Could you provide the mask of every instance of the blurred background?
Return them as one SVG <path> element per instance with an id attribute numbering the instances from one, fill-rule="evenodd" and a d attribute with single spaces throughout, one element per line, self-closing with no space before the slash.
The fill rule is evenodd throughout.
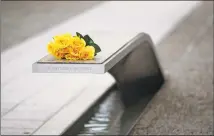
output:
<path id="1" fill-rule="evenodd" d="M 33 134 L 49 121 L 62 107 L 71 103 L 73 99 L 79 97 L 80 90 L 84 87 L 89 88 L 94 85 L 104 82 L 111 84 L 116 82 L 107 74 L 98 76 L 75 74 L 77 75 L 61 74 L 32 74 L 31 68 L 32 64 L 47 54 L 46 45 L 53 35 L 70 31 L 92 31 L 97 30 L 118 31 L 131 32 L 129 31 L 145 32 L 151 35 L 156 47 L 157 52 L 168 81 L 164 87 L 152 101 L 131 133 L 141 135 L 151 134 L 155 135 L 178 134 L 188 135 L 194 134 L 213 135 L 213 1 L 107 1 L 103 2 L 99 1 L 1 1 L 1 123 L 1 134 L 15 134 L 26 135 Z M 96 83 L 89 82 L 96 77 Z M 84 76 L 84 85 L 80 86 L 83 81 Z M 63 86 L 60 92 L 58 90 Z"/>
<path id="2" fill-rule="evenodd" d="M 58 24 L 62 23 L 62 22 L 77 16 L 83 12 L 86 12 L 95 6 L 97 6 L 104 2 L 96 1 L 81 1 L 63 2 L 57 1 L 53 2 L 49 1 L 3 1 L 1 7 L 1 15 L 2 19 L 1 23 L 2 27 L 2 42 L 1 51 L 3 51 L 14 45 L 23 41 L 30 37 L 32 37 L 53 27 Z"/>

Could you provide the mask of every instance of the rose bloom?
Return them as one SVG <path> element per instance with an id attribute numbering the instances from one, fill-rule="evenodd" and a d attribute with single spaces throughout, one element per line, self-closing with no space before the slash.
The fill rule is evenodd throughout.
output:
<path id="1" fill-rule="evenodd" d="M 53 41 L 49 42 L 48 45 L 48 50 L 50 53 L 53 52 L 57 51 L 61 49 L 63 49 L 67 47 L 71 46 L 71 45 L 73 38 L 71 34 L 67 33 L 65 34 L 64 34 L 56 36 L 53 37 Z"/>
<path id="2" fill-rule="evenodd" d="M 87 46 L 81 50 L 80 55 L 80 59 L 85 60 L 90 60 L 94 58 L 95 50 L 96 49 L 92 46 Z"/>
<path id="3" fill-rule="evenodd" d="M 67 54 L 70 53 L 69 47 L 67 47 L 65 48 L 59 49 L 58 52 L 61 53 Z"/>
<path id="4" fill-rule="evenodd" d="M 64 55 L 63 47 L 61 50 L 59 47 L 60 45 L 56 43 L 50 42 L 48 45 L 48 52 L 58 59 L 59 59 L 63 58 L 65 54 Z"/>
<path id="5" fill-rule="evenodd" d="M 53 56 L 55 56 L 55 58 L 60 59 L 64 58 L 65 56 L 65 54 L 59 52 L 55 52 L 54 51 Z"/>
<path id="6" fill-rule="evenodd" d="M 56 43 L 53 41 L 52 41 L 48 43 L 48 48 L 47 46 L 48 50 L 49 53 L 54 53 L 54 52 L 59 50 L 61 45 L 57 43 Z"/>
<path id="7" fill-rule="evenodd" d="M 67 33 L 65 34 L 64 34 L 56 36 L 53 37 L 53 41 L 49 42 L 48 45 L 48 52 L 58 59 L 65 58 L 65 56 L 68 52 L 69 54 L 69 50 L 68 47 L 70 47 L 72 42 L 73 37 L 72 36 L 71 34 Z"/>
<path id="8" fill-rule="evenodd" d="M 48 44 L 47 49 L 50 54 L 52 54 L 54 49 L 53 50 L 53 46 L 51 42 L 49 43 Z"/>
<path id="9" fill-rule="evenodd" d="M 67 33 L 64 34 L 56 36 L 53 37 L 55 43 L 56 43 L 61 46 L 58 48 L 65 48 L 71 45 L 72 41 L 73 38 L 71 34 Z"/>
<path id="10" fill-rule="evenodd" d="M 71 40 L 72 44 L 71 42 L 70 54 L 72 54 L 74 56 L 79 56 L 80 50 L 82 50 L 82 47 L 83 49 L 86 45 L 86 41 L 85 43 L 84 39 L 80 38 L 81 37 L 74 36 L 72 42 Z"/>
<path id="11" fill-rule="evenodd" d="M 75 56 L 71 54 L 66 54 L 65 57 L 67 60 L 79 60 L 79 56 Z"/>

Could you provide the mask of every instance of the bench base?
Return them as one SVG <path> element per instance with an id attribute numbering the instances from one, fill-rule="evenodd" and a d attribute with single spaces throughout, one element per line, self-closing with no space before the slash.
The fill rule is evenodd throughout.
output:
<path id="1" fill-rule="evenodd" d="M 152 98 L 153 98 L 154 94 L 146 95 L 141 97 L 141 100 L 140 100 L 135 104 L 127 108 L 124 108 L 124 105 L 122 100 L 121 99 L 121 93 L 115 85 L 114 87 L 110 88 L 106 94 L 101 98 L 86 112 L 70 127 L 61 135 L 116 135 L 128 135 L 130 134 L 132 129 L 139 119 L 139 118 L 146 106 Z"/>
<path id="2" fill-rule="evenodd" d="M 78 121 L 69 128 L 63 135 L 70 135 L 68 134 L 79 135 L 128 135 L 135 124 L 138 120 L 143 110 L 155 94 L 161 87 L 164 83 L 164 77 L 162 71 L 155 53 L 152 41 L 148 35 L 145 34 L 141 36 L 147 40 L 142 40 L 142 42 L 138 42 L 138 44 L 135 49 L 131 52 L 124 58 L 115 65 L 108 72 L 115 78 L 116 82 L 115 86 L 100 98 L 87 112 L 82 115 Z"/>
<path id="3" fill-rule="evenodd" d="M 147 95 L 152 94 L 158 91 L 164 82 L 164 77 L 158 60 L 156 56 L 151 38 L 147 35 L 145 34 L 142 36 L 146 36 L 146 40 L 142 41 L 139 45 L 123 59 L 112 68 L 110 69 L 110 73 L 115 79 L 117 83 L 118 88 L 121 92 L 121 99 L 123 102 L 125 107 L 127 107 L 132 106 L 132 105 L 137 103 L 143 96 Z"/>

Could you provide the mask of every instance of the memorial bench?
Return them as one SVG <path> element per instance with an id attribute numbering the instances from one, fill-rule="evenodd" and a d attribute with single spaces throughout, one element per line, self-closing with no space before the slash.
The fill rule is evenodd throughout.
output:
<path id="1" fill-rule="evenodd" d="M 152 97 L 160 88 L 164 82 L 164 77 L 159 63 L 154 50 L 154 46 L 151 37 L 145 33 L 129 33 L 125 34 L 121 33 L 99 32 L 89 32 L 95 41 L 99 44 L 103 51 L 92 61 L 74 61 L 76 62 L 56 60 L 49 54 L 37 62 L 33 64 L 33 72 L 44 73 L 78 73 L 103 74 L 108 71 L 116 80 L 116 85 L 113 84 L 111 88 L 101 92 L 97 98 L 92 100 L 88 105 L 83 107 L 82 111 L 71 124 L 70 122 L 64 132 L 60 133 L 64 135 L 77 134 L 118 134 L 127 135 L 137 120 L 143 109 Z M 111 108 L 113 108 L 117 113 L 109 113 L 111 117 L 106 116 Z M 101 107 L 106 108 L 107 111 L 103 110 L 103 112 Z M 104 103 L 113 103 L 109 106 Z M 34 134 L 43 134 L 38 131 Z M 91 88 L 88 91 L 94 92 Z M 96 114 L 100 115 L 102 117 L 97 117 Z M 84 97 L 82 97 L 81 101 L 84 101 Z M 77 109 L 73 108 L 73 113 Z M 107 46 L 112 44 L 110 48 Z"/>

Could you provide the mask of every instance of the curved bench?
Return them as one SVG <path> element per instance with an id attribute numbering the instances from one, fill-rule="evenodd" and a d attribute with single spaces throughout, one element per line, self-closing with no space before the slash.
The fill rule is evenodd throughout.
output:
<path id="1" fill-rule="evenodd" d="M 46 56 L 37 62 L 33 64 L 33 72 L 52 73 L 93 73 L 103 73 L 108 72 L 115 78 L 118 90 L 120 91 L 120 100 L 125 108 L 125 110 L 133 107 L 136 105 L 138 105 L 142 98 L 153 95 L 157 92 L 164 82 L 164 77 L 153 47 L 154 47 L 152 40 L 148 34 L 140 33 L 135 36 L 131 38 L 131 40 L 126 43 L 122 45 L 118 46 L 118 50 L 115 50 L 111 55 L 110 52 L 112 51 L 105 51 L 100 55 L 105 55 L 109 54 L 109 56 L 98 56 L 95 60 L 95 62 L 81 62 L 60 61 L 53 59 L 51 55 Z M 66 130 L 64 134 L 78 134 L 81 128 L 86 121 L 89 116 L 89 111 L 95 105 L 91 104 L 89 110 L 84 112 L 86 115 L 82 116 L 76 120 L 76 122 Z M 113 41 L 120 38 L 122 40 L 115 41 L 115 43 L 120 43 L 127 40 L 125 39 L 134 35 L 135 34 L 128 34 L 128 36 L 123 35 L 117 37 L 113 36 L 111 38 L 113 39 L 103 38 L 105 35 L 100 35 L 100 33 L 92 35 L 95 37 L 100 37 L 103 41 L 103 45 L 107 46 L 109 44 L 104 42 L 107 41 Z M 136 115 L 139 116 L 141 112 L 135 112 L 135 120 L 130 121 L 129 124 L 133 125 L 136 119 Z M 101 97 L 100 101 L 106 98 L 102 98 L 105 93 L 99 97 Z M 97 99 L 93 104 L 99 103 Z M 128 132 L 118 133 L 121 134 L 125 134 Z M 111 130 L 108 134 L 113 132 Z M 112 50 L 109 47 L 108 50 Z M 100 46 L 102 47 L 102 43 Z M 148 103 L 148 101 L 145 102 Z"/>

